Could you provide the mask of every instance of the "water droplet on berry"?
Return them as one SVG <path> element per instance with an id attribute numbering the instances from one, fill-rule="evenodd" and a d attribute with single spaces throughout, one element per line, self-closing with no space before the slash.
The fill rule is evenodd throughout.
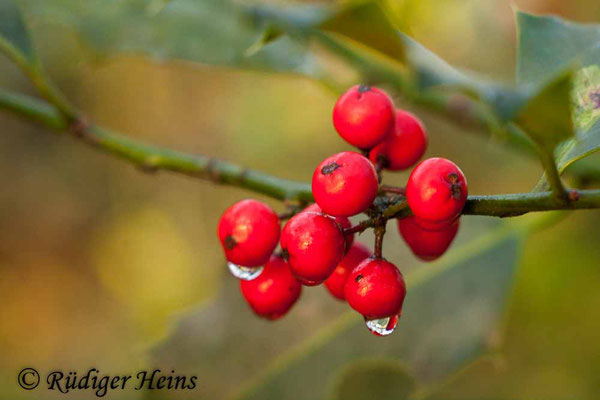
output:
<path id="1" fill-rule="evenodd" d="M 375 335 L 380 336 L 385 336 L 389 335 L 394 332 L 397 325 L 398 320 L 398 316 L 394 316 L 390 317 L 384 318 L 379 319 L 365 320 L 366 325 L 369 330 Z"/>
<path id="2" fill-rule="evenodd" d="M 258 277 L 262 272 L 264 268 L 263 266 L 255 267 L 250 267 L 240 266 L 230 262 L 227 263 L 228 268 L 232 275 L 239 279 L 243 280 L 248 281 L 252 280 Z"/>

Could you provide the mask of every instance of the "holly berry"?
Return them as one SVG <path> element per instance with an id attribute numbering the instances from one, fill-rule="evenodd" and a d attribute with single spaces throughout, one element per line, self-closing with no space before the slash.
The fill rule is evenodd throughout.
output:
<path id="1" fill-rule="evenodd" d="M 302 212 L 291 218 L 286 224 L 283 229 L 280 242 L 284 258 L 289 263 L 292 274 L 305 285 L 313 286 L 325 281 L 331 274 L 344 255 L 346 246 L 346 241 L 343 233 L 333 217 L 311 212 Z"/>
<path id="2" fill-rule="evenodd" d="M 427 222 L 440 223 L 452 221 L 459 215 L 466 202 L 468 192 L 466 179 L 459 167 L 449 160 L 442 158 L 430 158 L 417 165 L 410 175 L 406 189 L 407 200 L 411 210 L 416 217 Z"/>
<path id="3" fill-rule="evenodd" d="M 335 297 L 341 300 L 345 300 L 344 287 L 348 276 L 354 268 L 360 264 L 365 259 L 371 256 L 371 252 L 363 245 L 359 243 L 355 243 L 344 257 L 339 263 L 333 272 L 324 283 L 331 294 Z"/>
<path id="4" fill-rule="evenodd" d="M 427 138 L 424 126 L 418 118 L 409 112 L 401 110 L 397 110 L 394 128 L 392 133 L 370 151 L 369 157 L 373 163 L 381 163 L 383 167 L 389 170 L 402 170 L 410 167 L 416 163 L 423 155 L 427 146 Z"/>
<path id="5" fill-rule="evenodd" d="M 372 163 L 366 158 L 355 152 L 342 152 L 327 158 L 317 166 L 312 179 L 312 191 L 317 203 L 325 213 L 334 216 L 351 216 L 363 212 L 373 203 L 378 191 L 378 179 L 376 171 Z"/>
<path id="6" fill-rule="evenodd" d="M 334 217 L 336 221 L 343 230 L 346 229 L 351 228 L 352 225 L 350 220 L 346 217 Z M 318 204 L 314 203 L 304 209 L 303 212 L 310 211 L 308 212 L 322 213 L 326 215 L 319 206 Z M 350 233 L 345 235 L 346 241 L 346 251 L 348 251 L 352 245 L 354 241 L 354 233 Z"/>
<path id="7" fill-rule="evenodd" d="M 291 307 L 297 300 L 301 293 L 301 285 L 294 277 L 291 273 L 288 265 L 281 256 L 273 255 L 265 265 L 263 271 L 260 276 L 250 281 L 240 280 L 240 289 L 245 299 L 256 314 L 266 319 L 275 320 L 286 314 Z"/>
<path id="8" fill-rule="evenodd" d="M 280 224 L 278 216 L 268 205 L 252 199 L 248 199 L 239 202 L 228 208 L 220 218 L 218 226 L 218 235 L 228 260 L 233 263 L 241 266 L 252 267 L 259 266 L 268 261 L 279 240 L 280 232 Z"/>
<path id="9" fill-rule="evenodd" d="M 393 127 L 394 119 L 394 107 L 391 99 L 382 89 L 360 85 L 352 87 L 337 100 L 333 110 L 333 121 L 335 128 L 341 137 L 349 143 L 362 149 L 368 149 L 376 145 L 383 140 Z"/>
<path id="10" fill-rule="evenodd" d="M 442 255 L 449 247 L 456 235 L 459 228 L 459 218 L 449 223 L 439 225 L 436 230 L 425 229 L 413 215 L 409 217 L 398 220 L 398 228 L 401 235 L 412 251 L 416 256 L 425 261 L 431 261 L 436 259 Z"/>
<path id="11" fill-rule="evenodd" d="M 345 296 L 350 306 L 361 314 L 368 320 L 392 317 L 400 313 L 406 293 L 406 286 L 401 272 L 391 263 L 383 259 L 369 258 L 360 263 L 350 274 L 347 279 L 344 290 Z"/>

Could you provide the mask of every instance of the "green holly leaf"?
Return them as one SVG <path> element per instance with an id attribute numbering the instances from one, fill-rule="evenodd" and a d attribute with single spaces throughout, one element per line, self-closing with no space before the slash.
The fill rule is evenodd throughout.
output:
<path id="1" fill-rule="evenodd" d="M 576 23 L 551 16 L 538 16 L 516 11 L 516 17 L 518 38 L 517 49 L 517 81 L 521 84 L 540 83 L 548 80 L 567 69 L 575 67 L 583 67 L 595 64 L 600 64 L 600 26 Z"/>
<path id="2" fill-rule="evenodd" d="M 560 75 L 531 94 L 514 119 L 527 135 L 545 151 L 552 153 L 557 145 L 575 135 L 572 118 L 571 105 L 572 72 L 569 71 Z"/>
<path id="3" fill-rule="evenodd" d="M 594 153 L 600 149 L 600 120 L 598 120 L 586 131 L 580 131 L 575 138 L 565 143 L 558 151 L 558 160 L 557 165 L 560 173 L 564 172 L 570 165 L 579 160 Z"/>
<path id="4" fill-rule="evenodd" d="M 518 30 L 517 77 L 520 84 L 537 84 L 542 81 L 547 80 L 566 68 L 576 71 L 571 80 L 570 94 L 572 119 L 576 135 L 562 144 L 556 151 L 556 162 L 561 173 L 570 165 L 600 149 L 600 128 L 597 121 L 600 116 L 600 39 L 600 24 L 581 24 L 549 16 L 537 16 L 517 11 L 516 15 Z M 564 102 L 558 112 L 564 116 L 557 121 L 556 115 L 547 111 L 545 115 L 558 126 L 564 123 L 566 112 Z M 561 92 L 560 96 L 565 97 L 566 85 L 556 89 Z M 547 126 L 548 131 L 557 133 L 555 127 Z M 557 110 L 556 106 L 548 109 Z M 559 134 L 555 140 L 561 139 Z"/>
<path id="5" fill-rule="evenodd" d="M 508 121 L 513 117 L 526 98 L 526 93 L 515 88 L 494 82 L 469 71 L 465 71 L 452 66 L 427 48 L 405 34 L 399 33 L 406 46 L 408 65 L 416 76 L 416 84 L 421 91 L 432 90 L 456 90 L 475 98 L 489 105 L 500 121 Z"/>
<path id="6" fill-rule="evenodd" d="M 573 102 L 574 118 L 578 129 L 575 137 L 564 144 L 559 150 L 557 156 L 557 163 L 560 174 L 576 161 L 592 154 L 600 149 L 600 68 L 597 64 L 581 69 L 576 75 L 572 94 Z"/>

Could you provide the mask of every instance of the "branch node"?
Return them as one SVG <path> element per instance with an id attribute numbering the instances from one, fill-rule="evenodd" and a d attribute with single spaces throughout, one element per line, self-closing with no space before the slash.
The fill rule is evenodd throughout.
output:
<path id="1" fill-rule="evenodd" d="M 240 182 L 244 182 L 247 178 L 249 171 L 247 168 L 244 168 L 239 175 L 239 180 Z"/>
<path id="2" fill-rule="evenodd" d="M 91 124 L 85 116 L 80 116 L 70 121 L 67 127 L 66 131 L 75 137 L 87 141 L 87 142 L 95 145 L 99 143 L 98 139 L 92 134 L 90 134 L 90 130 Z"/>
<path id="3" fill-rule="evenodd" d="M 84 117 L 80 117 L 71 121 L 68 127 L 68 131 L 74 135 L 78 137 L 82 137 L 86 135 L 85 134 L 89 126 L 89 124 L 86 118 Z"/>
<path id="4" fill-rule="evenodd" d="M 579 200 L 579 193 L 578 191 L 573 189 L 568 192 L 568 198 L 570 202 L 575 202 Z"/>
<path id="5" fill-rule="evenodd" d="M 210 158 L 207 163 L 205 171 L 205 177 L 209 180 L 215 183 L 221 183 L 221 179 L 217 166 L 217 160 L 213 158 Z"/>

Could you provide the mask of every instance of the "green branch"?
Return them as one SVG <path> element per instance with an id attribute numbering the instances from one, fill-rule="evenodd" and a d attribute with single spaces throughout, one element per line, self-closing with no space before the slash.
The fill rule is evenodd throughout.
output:
<path id="1" fill-rule="evenodd" d="M 217 183 L 226 184 L 243 188 L 280 200 L 296 200 L 304 203 L 313 201 L 310 185 L 303 183 L 279 178 L 224 161 L 200 155 L 192 155 L 170 149 L 166 149 L 135 140 L 92 124 L 85 123 L 83 119 L 71 123 L 54 107 L 45 102 L 26 96 L 0 91 L 0 107 L 10 111 L 26 119 L 34 121 L 60 132 L 69 132 L 94 147 L 130 162 L 146 171 L 169 170 L 197 177 Z"/>
<path id="2" fill-rule="evenodd" d="M 47 77 L 42 68 L 36 56 L 29 60 L 25 55 L 6 40 L 0 36 L 0 53 L 4 54 L 24 73 L 40 94 L 43 97 L 51 104 L 66 118 L 72 120 L 77 117 L 77 110 L 62 94 L 59 90 L 57 90 Z"/>
<path id="3" fill-rule="evenodd" d="M 517 216 L 532 212 L 559 210 L 569 210 L 592 209 L 600 208 L 600 190 L 570 190 L 567 200 L 557 199 L 553 192 L 537 192 L 487 196 L 470 196 L 463 210 L 463 215 L 481 215 L 484 210 L 487 215 L 501 217 Z"/>
<path id="4" fill-rule="evenodd" d="M 67 132 L 95 148 L 132 163 L 147 172 L 165 170 L 182 173 L 213 182 L 239 187 L 284 201 L 311 202 L 313 198 L 309 184 L 280 178 L 224 161 L 200 155 L 193 155 L 145 143 L 111 131 L 87 122 L 51 83 L 37 60 L 29 60 L 8 42 L 0 39 L 0 50 L 21 68 L 39 92 L 47 101 L 38 100 L 32 97 L 0 91 L 0 107 L 31 121 L 39 123 L 58 132 Z M 600 208 L 600 193 L 596 191 L 570 192 L 569 197 L 562 187 L 553 188 L 555 193 L 533 193 L 493 196 L 469 196 L 463 214 L 497 216 L 503 217 L 519 215 L 532 211 L 587 208 Z M 413 101 L 426 104 L 441 111 L 448 110 L 454 115 L 464 115 L 466 120 L 474 118 L 480 122 L 490 117 L 486 111 L 479 109 L 475 113 L 471 108 L 472 103 L 466 102 L 457 97 L 415 97 Z M 395 217 L 402 217 L 410 214 L 410 209 L 400 195 L 392 204 L 379 211 L 382 221 Z M 392 75 L 385 64 L 378 64 L 378 73 Z M 403 90 L 406 83 L 403 79 L 389 79 Z M 358 227 L 367 229 L 371 223 L 367 221 Z M 487 126 L 494 126 L 488 119 Z M 556 193 L 565 194 L 559 197 Z"/>
<path id="5" fill-rule="evenodd" d="M 69 132 L 89 145 L 132 163 L 146 171 L 166 170 L 185 174 L 213 182 L 239 187 L 277 199 L 308 203 L 313 200 L 310 184 L 283 179 L 221 160 L 204 156 L 194 155 L 155 146 L 115 133 L 92 124 L 87 124 L 80 119 L 74 123 L 69 122 L 57 108 L 43 101 L 26 96 L 0 91 L 0 108 L 10 111 L 28 120 L 34 121 L 59 132 Z M 534 211 L 582 209 L 600 208 L 600 190 L 584 190 L 573 193 L 567 202 L 561 201 L 549 192 L 483 196 L 469 196 L 462 214 L 504 217 L 519 215 Z M 411 214 L 406 202 L 401 201 L 384 209 L 383 215 L 387 218 L 398 217 Z"/>

